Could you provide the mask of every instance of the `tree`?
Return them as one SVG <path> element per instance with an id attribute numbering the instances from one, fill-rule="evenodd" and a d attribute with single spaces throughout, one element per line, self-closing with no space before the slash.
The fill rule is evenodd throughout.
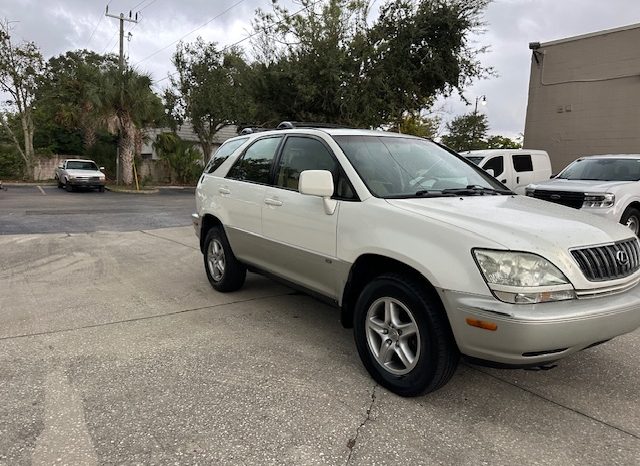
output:
<path id="1" fill-rule="evenodd" d="M 427 117 L 429 116 L 423 116 L 417 113 L 410 113 L 405 115 L 399 126 L 392 127 L 392 130 L 404 134 L 408 134 L 425 138 L 433 139 L 437 136 L 441 123 L 441 119 L 437 116 Z"/>
<path id="2" fill-rule="evenodd" d="M 8 94 L 12 99 L 6 103 L 5 109 L 0 111 L 0 124 L 9 135 L 25 164 L 26 177 L 33 180 L 33 173 L 35 162 L 35 155 L 33 141 L 35 128 L 33 118 L 35 95 L 40 76 L 43 74 L 44 68 L 43 58 L 37 46 L 32 42 L 24 42 L 17 46 L 12 43 L 8 21 L 0 24 L 0 89 Z M 9 122 L 11 113 L 15 113 L 19 118 L 22 135 L 22 144 L 19 140 L 17 133 Z"/>
<path id="3" fill-rule="evenodd" d="M 498 135 L 494 135 L 489 137 L 486 142 L 486 149 L 519 149 L 523 147 L 521 141 L 508 138 L 508 137 Z"/>
<path id="4" fill-rule="evenodd" d="M 172 60 L 177 72 L 176 76 L 171 78 L 171 87 L 165 91 L 164 98 L 166 109 L 175 126 L 190 121 L 202 147 L 203 160 L 207 161 L 211 154 L 216 133 L 224 126 L 246 122 L 250 112 L 251 104 L 245 80 L 248 75 L 249 69 L 240 52 L 232 49 L 224 53 L 218 50 L 215 43 L 207 43 L 200 37 L 193 43 L 179 43 Z"/>
<path id="5" fill-rule="evenodd" d="M 120 169 L 123 183 L 130 186 L 133 182 L 133 165 L 136 146 L 141 140 L 140 134 L 143 127 L 159 121 L 163 116 L 162 103 L 160 99 L 151 89 L 151 79 L 149 75 L 140 73 L 130 68 L 126 68 L 121 76 L 119 69 L 110 69 L 101 74 L 97 83 L 99 100 L 96 110 L 106 124 L 109 131 L 120 135 L 118 143 L 119 151 Z"/>
<path id="6" fill-rule="evenodd" d="M 491 71 L 481 66 L 476 57 L 483 49 L 475 49 L 468 44 L 467 36 L 480 26 L 480 15 L 489 0 L 401 0 L 386 3 L 373 23 L 367 22 L 370 15 L 370 2 L 362 0 L 330 0 L 326 2 L 301 0 L 303 8 L 295 15 L 274 1 L 273 13 L 259 11 L 253 29 L 266 35 L 253 43 L 258 49 L 259 63 L 255 64 L 252 86 L 258 120 L 274 122 L 285 119 L 330 122 L 359 126 L 399 125 L 406 114 L 418 112 L 427 107 L 436 95 L 460 90 L 471 80 L 485 75 Z"/>
<path id="7" fill-rule="evenodd" d="M 457 151 L 477 150 L 486 148 L 486 139 L 489 128 L 488 120 L 486 115 L 474 112 L 469 114 L 459 116 L 448 122 L 446 126 L 448 133 L 442 137 L 442 142 L 446 145 Z"/>
<path id="8" fill-rule="evenodd" d="M 87 153 L 96 143 L 103 122 L 97 108 L 100 104 L 102 89 L 95 84 L 101 80 L 101 75 L 117 68 L 118 63 L 115 55 L 102 55 L 86 50 L 68 51 L 62 55 L 48 59 L 46 75 L 37 92 L 37 109 L 36 118 L 43 121 L 43 125 L 51 125 L 58 126 L 57 130 L 78 131 L 82 137 L 83 152 Z"/>
<path id="9" fill-rule="evenodd" d="M 156 137 L 156 141 L 153 144 L 154 148 L 160 157 L 167 161 L 178 181 L 185 184 L 191 182 L 198 177 L 202 169 L 198 162 L 201 156 L 200 152 L 190 143 L 183 140 L 175 133 L 161 133 Z"/>

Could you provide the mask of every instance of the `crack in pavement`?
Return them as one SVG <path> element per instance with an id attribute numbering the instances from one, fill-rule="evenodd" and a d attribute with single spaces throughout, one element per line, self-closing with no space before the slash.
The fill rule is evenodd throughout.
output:
<path id="1" fill-rule="evenodd" d="M 141 233 L 157 238 L 169 241 L 195 250 L 199 250 L 199 248 L 197 247 L 185 244 L 176 240 L 164 237 L 150 233 L 147 231 L 143 230 L 139 230 Z"/>
<path id="2" fill-rule="evenodd" d="M 135 322 L 160 318 L 191 312 L 221 307 L 225 306 L 273 298 L 287 296 L 291 293 L 281 293 L 279 294 L 256 297 L 217 304 L 173 311 L 170 312 L 114 321 L 61 329 L 24 334 L 0 337 L 0 341 L 5 341 L 30 337 L 42 336 L 93 328 L 97 328 L 125 323 Z"/>
<path id="3" fill-rule="evenodd" d="M 347 447 L 349 451 L 349 454 L 345 463 L 345 466 L 350 464 L 354 448 L 357 442 L 359 436 L 362 429 L 371 419 L 371 412 L 375 403 L 376 399 L 376 389 L 378 385 L 376 383 L 373 387 L 371 394 L 371 401 L 366 411 L 366 416 L 364 420 L 359 425 L 356 430 L 355 436 L 349 439 L 347 443 Z"/>
<path id="4" fill-rule="evenodd" d="M 623 433 L 637 440 L 640 440 L 640 436 L 621 427 L 612 424 L 581 411 L 577 409 L 563 404 L 525 387 L 501 378 L 478 368 L 464 363 L 464 366 L 476 371 L 489 377 L 519 389 L 528 393 L 545 401 L 584 417 L 588 419 Z"/>

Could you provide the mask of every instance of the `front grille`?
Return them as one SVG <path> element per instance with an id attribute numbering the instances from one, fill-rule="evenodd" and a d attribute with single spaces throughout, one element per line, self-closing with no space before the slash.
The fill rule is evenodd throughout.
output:
<path id="1" fill-rule="evenodd" d="M 602 281 L 613 280 L 628 277 L 637 271 L 640 267 L 640 247 L 637 239 L 633 238 L 608 245 L 570 250 L 573 256 L 586 278 L 590 281 Z"/>
<path id="2" fill-rule="evenodd" d="M 559 191 L 543 190 L 537 189 L 533 191 L 533 197 L 539 199 L 559 204 L 576 209 L 580 209 L 583 204 L 585 195 L 581 192 Z"/>

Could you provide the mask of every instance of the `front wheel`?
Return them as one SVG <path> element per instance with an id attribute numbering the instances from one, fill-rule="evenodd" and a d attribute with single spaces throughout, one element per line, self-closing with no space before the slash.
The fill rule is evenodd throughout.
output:
<path id="1" fill-rule="evenodd" d="M 626 226 L 631 229 L 636 236 L 639 236 L 640 230 L 640 210 L 633 207 L 628 207 L 625 211 L 621 219 L 620 223 Z"/>
<path id="2" fill-rule="evenodd" d="M 205 268 L 208 280 L 214 289 L 221 292 L 226 292 L 235 291 L 242 287 L 246 278 L 246 267 L 237 260 L 229 244 L 225 234 L 221 227 L 212 227 L 208 232 L 205 238 L 204 261 Z"/>
<path id="3" fill-rule="evenodd" d="M 67 181 L 64 186 L 66 191 L 68 192 L 72 192 L 74 189 L 72 185 Z"/>
<path id="4" fill-rule="evenodd" d="M 386 274 L 376 278 L 364 288 L 357 301 L 354 314 L 354 336 L 360 357 L 366 369 L 378 383 L 401 396 L 415 396 L 433 391 L 445 385 L 454 374 L 459 358 L 459 354 L 444 311 L 438 297 L 428 291 L 421 282 L 407 274 Z"/>

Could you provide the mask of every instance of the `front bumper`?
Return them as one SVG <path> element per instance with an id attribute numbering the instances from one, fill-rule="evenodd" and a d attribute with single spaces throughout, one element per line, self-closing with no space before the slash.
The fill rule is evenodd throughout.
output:
<path id="1" fill-rule="evenodd" d="M 201 231 L 201 218 L 198 213 L 193 213 L 192 215 L 191 213 L 192 222 L 195 232 L 196 236 L 200 239 Z"/>
<path id="2" fill-rule="evenodd" d="M 438 290 L 447 312 L 456 341 L 461 352 L 470 357 L 495 363 L 511 365 L 535 365 L 554 361 L 598 343 L 635 330 L 640 326 L 640 285 L 629 290 L 612 296 L 528 305 L 514 305 L 501 302 L 490 296 L 473 295 L 446 290 Z M 496 331 L 487 330 L 468 325 L 467 318 L 495 323 L 497 327 Z"/>
<path id="3" fill-rule="evenodd" d="M 67 183 L 75 187 L 96 187 L 105 186 L 107 180 L 103 179 L 96 179 L 98 180 L 90 179 L 79 179 L 68 179 Z"/>

